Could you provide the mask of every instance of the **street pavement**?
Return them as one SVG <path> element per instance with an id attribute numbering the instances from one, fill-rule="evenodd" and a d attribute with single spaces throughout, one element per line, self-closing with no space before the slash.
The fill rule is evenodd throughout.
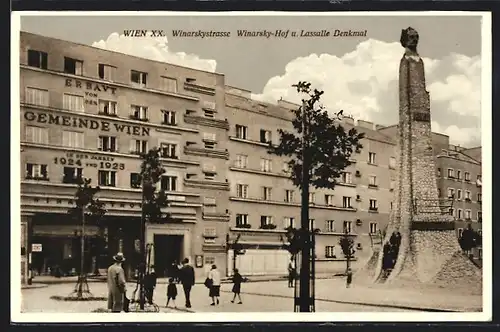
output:
<path id="1" fill-rule="evenodd" d="M 194 285 L 191 295 L 191 301 L 193 306 L 189 311 L 194 312 L 293 312 L 293 288 L 288 288 L 286 280 L 265 282 L 243 283 L 242 288 L 242 295 L 243 304 L 231 303 L 232 295 L 231 290 L 232 284 L 223 284 L 221 288 L 221 298 L 219 306 L 210 306 L 211 300 L 208 296 L 208 289 L 202 285 Z M 63 283 L 65 284 L 53 284 L 43 288 L 22 289 L 21 311 L 36 313 L 83 313 L 106 308 L 106 301 L 88 301 L 82 302 L 50 300 L 50 296 L 65 296 L 71 294 L 74 284 Z M 359 293 L 365 291 L 357 288 L 345 289 L 345 285 L 340 278 L 336 279 L 320 280 L 316 282 L 316 312 L 403 312 L 418 311 L 418 309 L 399 308 L 390 306 L 382 306 L 375 304 L 370 305 L 341 303 L 347 292 Z M 165 308 L 166 296 L 166 284 L 159 284 L 156 289 L 154 302 L 159 305 L 161 312 L 187 312 L 184 303 L 184 296 L 181 285 L 178 286 L 177 309 L 171 308 Z M 94 296 L 107 296 L 106 283 L 98 282 L 89 282 L 90 290 Z M 128 284 L 126 294 L 130 297 L 135 288 L 135 284 Z M 328 296 L 321 296 L 328 289 Z"/>

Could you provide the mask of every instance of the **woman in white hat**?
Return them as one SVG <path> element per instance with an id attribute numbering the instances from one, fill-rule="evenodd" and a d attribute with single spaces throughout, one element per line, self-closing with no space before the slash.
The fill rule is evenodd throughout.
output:
<path id="1" fill-rule="evenodd" d="M 122 267 L 122 264 L 125 260 L 123 253 L 117 253 L 114 257 L 113 255 L 114 264 L 109 267 L 107 276 L 108 290 L 108 309 L 114 312 L 120 312 L 123 310 L 125 293 L 126 291 L 126 283 L 124 271 Z"/>

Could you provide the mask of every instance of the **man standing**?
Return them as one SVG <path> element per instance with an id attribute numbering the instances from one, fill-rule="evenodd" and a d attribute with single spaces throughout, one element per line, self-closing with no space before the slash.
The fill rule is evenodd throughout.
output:
<path id="1" fill-rule="evenodd" d="M 154 290 L 157 284 L 157 277 L 154 268 L 154 266 L 151 266 L 150 273 L 146 274 L 144 282 L 145 286 L 146 297 L 149 304 L 153 306 L 153 300 Z"/>
<path id="2" fill-rule="evenodd" d="M 190 296 L 190 292 L 192 287 L 195 283 L 195 275 L 194 268 L 190 265 L 189 264 L 189 259 L 185 258 L 182 262 L 183 265 L 179 272 L 179 277 L 181 282 L 183 286 L 185 297 L 186 302 L 185 304 L 186 308 L 191 308 Z"/>
<path id="3" fill-rule="evenodd" d="M 294 282 L 296 278 L 296 270 L 294 262 L 293 257 L 292 257 L 289 262 L 288 269 L 288 286 L 289 288 L 293 288 L 294 286 Z"/>
<path id="4" fill-rule="evenodd" d="M 123 267 L 122 269 L 122 264 L 125 260 L 123 253 L 117 253 L 114 257 L 113 255 L 114 264 L 109 267 L 107 275 L 108 293 L 108 309 L 115 313 L 119 313 L 123 310 L 125 293 L 126 291 L 126 282 Z"/>

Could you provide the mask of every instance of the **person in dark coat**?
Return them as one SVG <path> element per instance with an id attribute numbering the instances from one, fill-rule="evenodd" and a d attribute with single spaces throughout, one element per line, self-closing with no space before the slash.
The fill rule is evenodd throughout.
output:
<path id="1" fill-rule="evenodd" d="M 185 304 L 186 308 L 191 308 L 190 295 L 191 290 L 195 283 L 195 273 L 194 268 L 190 265 L 189 264 L 189 259 L 185 258 L 182 263 L 183 265 L 179 272 L 179 278 L 181 283 L 182 283 L 186 301 Z"/>
<path id="2" fill-rule="evenodd" d="M 350 288 L 352 281 L 352 271 L 350 268 L 347 270 L 346 287 L 346 288 Z"/>
<path id="3" fill-rule="evenodd" d="M 169 278 L 169 283 L 167 287 L 167 302 L 165 307 L 167 307 L 171 299 L 173 303 L 174 304 L 174 308 L 178 308 L 176 306 L 175 300 L 178 293 L 177 290 L 177 286 L 174 279 L 173 277 Z"/>
<path id="4" fill-rule="evenodd" d="M 177 261 L 173 261 L 170 267 L 169 272 L 169 277 L 175 278 L 174 279 L 174 281 L 179 282 L 179 269 L 180 271 Z"/>
<path id="5" fill-rule="evenodd" d="M 153 300 L 154 290 L 157 284 L 157 276 L 153 266 L 151 266 L 151 269 L 149 273 L 145 275 L 144 281 L 145 295 L 148 302 L 151 306 L 153 304 Z"/>
<path id="6" fill-rule="evenodd" d="M 296 278 L 296 268 L 292 257 L 288 265 L 288 286 L 289 288 L 293 288 L 294 286 L 294 282 Z"/>
<path id="7" fill-rule="evenodd" d="M 235 269 L 233 275 L 232 279 L 233 283 L 232 291 L 234 294 L 233 298 L 231 301 L 233 304 L 237 296 L 239 300 L 238 304 L 242 304 L 241 295 L 240 297 L 241 287 L 241 283 L 243 282 L 243 278 L 239 272 L 238 269 Z"/>

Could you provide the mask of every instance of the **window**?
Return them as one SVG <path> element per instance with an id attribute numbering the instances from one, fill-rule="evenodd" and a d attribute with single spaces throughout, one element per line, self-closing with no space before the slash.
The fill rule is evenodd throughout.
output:
<path id="1" fill-rule="evenodd" d="M 104 79 L 102 80 L 112 81 L 114 80 L 116 69 L 116 67 L 104 64 L 98 64 L 98 70 L 99 78 Z"/>
<path id="2" fill-rule="evenodd" d="M 270 187 L 262 187 L 262 199 L 265 200 L 271 200 L 272 194 L 272 188 Z"/>
<path id="3" fill-rule="evenodd" d="M 294 191 L 292 190 L 285 190 L 285 202 L 291 203 L 292 201 L 293 203 L 294 197 Z"/>
<path id="4" fill-rule="evenodd" d="M 116 137 L 106 136 L 99 136 L 98 149 L 99 151 L 103 151 L 116 152 L 117 150 Z"/>
<path id="5" fill-rule="evenodd" d="M 176 112 L 174 111 L 162 110 L 163 120 L 163 122 L 162 123 L 166 125 L 175 125 L 177 124 L 176 117 Z"/>
<path id="6" fill-rule="evenodd" d="M 246 184 L 237 184 L 237 197 L 243 198 L 247 198 L 248 196 L 248 185 Z"/>
<path id="7" fill-rule="evenodd" d="M 450 178 L 454 178 L 454 170 L 452 168 L 448 168 L 447 173 L 447 177 Z"/>
<path id="8" fill-rule="evenodd" d="M 460 221 L 461 220 L 463 216 L 462 213 L 463 212 L 462 209 L 457 209 L 457 217 Z"/>
<path id="9" fill-rule="evenodd" d="M 99 114 L 104 115 L 116 115 L 117 113 L 117 104 L 115 101 L 99 100 Z"/>
<path id="10" fill-rule="evenodd" d="M 148 149 L 148 141 L 146 140 L 137 140 L 135 139 L 130 141 L 130 153 L 135 154 L 142 154 L 147 153 Z"/>
<path id="11" fill-rule="evenodd" d="M 215 149 L 216 147 L 216 142 L 204 142 L 204 148 L 207 149 Z"/>
<path id="12" fill-rule="evenodd" d="M 461 189 L 457 189 L 457 200 L 461 200 L 462 198 L 462 191 Z"/>
<path id="13" fill-rule="evenodd" d="M 63 170 L 63 183 L 68 183 L 75 184 L 79 183 L 82 178 L 82 176 L 83 168 L 71 167 L 64 167 Z"/>
<path id="14" fill-rule="evenodd" d="M 369 186 L 372 187 L 377 187 L 377 183 L 376 176 L 372 175 L 370 176 L 369 177 Z"/>
<path id="15" fill-rule="evenodd" d="M 63 109 L 79 112 L 84 112 L 84 97 L 79 95 L 65 94 L 63 96 Z"/>
<path id="16" fill-rule="evenodd" d="M 139 173 L 131 173 L 130 176 L 130 187 L 133 188 L 141 188 L 141 178 Z"/>
<path id="17" fill-rule="evenodd" d="M 161 77 L 161 90 L 174 93 L 177 93 L 177 80 L 174 78 L 165 77 Z"/>
<path id="18" fill-rule="evenodd" d="M 394 209 L 393 208 L 393 203 L 391 200 L 390 205 L 390 210 Z"/>
<path id="19" fill-rule="evenodd" d="M 273 221 L 272 216 L 261 216 L 261 227 L 264 226 L 268 225 L 272 225 L 273 223 Z"/>
<path id="20" fill-rule="evenodd" d="M 239 226 L 248 225 L 248 215 L 246 214 L 236 214 L 236 224 L 237 228 Z"/>
<path id="21" fill-rule="evenodd" d="M 203 206 L 203 212 L 206 213 L 216 213 L 217 208 L 216 199 L 215 197 L 204 197 Z"/>
<path id="22" fill-rule="evenodd" d="M 336 253 L 335 248 L 336 250 L 335 246 L 326 246 L 325 249 L 325 257 L 328 258 L 336 258 Z"/>
<path id="23" fill-rule="evenodd" d="M 370 205 L 369 209 L 373 211 L 377 211 L 378 209 L 377 202 L 378 201 L 374 199 L 370 199 Z"/>
<path id="24" fill-rule="evenodd" d="M 441 168 L 437 168 L 436 176 L 439 177 L 441 176 Z"/>
<path id="25" fill-rule="evenodd" d="M 236 137 L 240 139 L 247 139 L 247 134 L 248 128 L 245 126 L 240 125 L 236 125 Z"/>
<path id="26" fill-rule="evenodd" d="M 177 145 L 172 143 L 161 143 L 160 147 L 161 149 L 161 154 L 162 158 L 167 158 L 176 159 L 178 158 L 176 153 L 177 149 Z"/>
<path id="27" fill-rule="evenodd" d="M 166 175 L 168 176 L 162 176 L 160 186 L 161 190 L 168 191 L 177 191 L 177 176 L 172 176 Z"/>
<path id="28" fill-rule="evenodd" d="M 147 81 L 147 73 L 131 70 L 131 73 L 130 78 L 132 83 L 137 86 L 142 87 L 146 87 Z"/>
<path id="29" fill-rule="evenodd" d="M 284 220 L 284 226 L 285 230 L 287 228 L 293 228 L 295 223 L 295 218 L 293 217 L 285 217 Z"/>
<path id="30" fill-rule="evenodd" d="M 41 89 L 35 88 L 27 87 L 25 91 L 25 103 L 33 105 L 45 106 L 49 106 L 49 94 L 48 90 Z"/>
<path id="31" fill-rule="evenodd" d="M 456 173 L 456 178 L 459 180 L 461 180 L 461 170 L 457 170 Z"/>
<path id="32" fill-rule="evenodd" d="M 461 238 L 463 233 L 463 228 L 458 228 L 458 237 Z"/>
<path id="33" fill-rule="evenodd" d="M 344 221 L 343 223 L 343 227 L 344 233 L 351 233 L 352 231 L 352 221 Z"/>
<path id="34" fill-rule="evenodd" d="M 352 182 L 352 174 L 349 172 L 343 172 L 341 178 L 342 182 L 346 184 L 351 184 Z"/>
<path id="35" fill-rule="evenodd" d="M 217 113 L 213 110 L 209 109 L 204 109 L 204 116 L 208 118 L 215 118 L 215 113 Z"/>
<path id="36" fill-rule="evenodd" d="M 83 61 L 67 57 L 64 57 L 64 72 L 70 74 L 79 75 L 83 75 Z"/>
<path id="37" fill-rule="evenodd" d="M 396 158 L 394 157 L 390 157 L 389 162 L 389 168 L 391 169 L 395 169 L 396 167 Z"/>
<path id="38" fill-rule="evenodd" d="M 455 212 L 453 208 L 450 208 L 449 211 L 449 215 L 451 216 L 455 216 Z"/>
<path id="39" fill-rule="evenodd" d="M 351 201 L 351 197 L 344 196 L 343 199 L 343 208 L 352 208 Z"/>
<path id="40" fill-rule="evenodd" d="M 266 172 L 271 172 L 272 170 L 272 161 L 270 159 L 266 159 L 262 158 L 260 162 L 261 170 L 261 171 Z"/>
<path id="41" fill-rule="evenodd" d="M 480 203 L 482 202 L 482 193 L 477 193 L 477 202 Z"/>
<path id="42" fill-rule="evenodd" d="M 465 200 L 470 201 L 471 199 L 471 192 L 469 191 L 465 191 Z"/>
<path id="43" fill-rule="evenodd" d="M 237 155 L 236 157 L 236 161 L 235 166 L 238 168 L 246 168 L 248 163 L 248 156 L 244 155 Z"/>
<path id="44" fill-rule="evenodd" d="M 368 163 L 371 164 L 376 164 L 376 153 L 370 152 L 369 151 L 369 156 Z"/>
<path id="45" fill-rule="evenodd" d="M 205 227 L 203 231 L 204 242 L 207 243 L 215 243 L 215 240 L 217 236 L 216 233 L 216 228 L 214 227 Z"/>
<path id="46" fill-rule="evenodd" d="M 83 132 L 67 131 L 63 131 L 62 144 L 63 146 L 75 148 L 84 148 L 84 136 L 85 136 Z"/>
<path id="47" fill-rule="evenodd" d="M 370 230 L 370 234 L 374 234 L 377 233 L 378 229 L 377 224 L 376 222 L 370 222 L 369 227 L 370 227 L 369 232 Z"/>
<path id="48" fill-rule="evenodd" d="M 214 172 L 204 171 L 204 174 L 205 180 L 215 180 L 216 176 L 216 173 Z"/>
<path id="49" fill-rule="evenodd" d="M 442 193 L 440 188 L 438 188 L 438 197 L 442 197 L 441 196 Z"/>
<path id="50" fill-rule="evenodd" d="M 470 181 L 470 174 L 469 172 L 465 172 L 464 175 L 464 180 L 466 181 Z"/>
<path id="51" fill-rule="evenodd" d="M 47 175 L 48 177 L 48 169 L 47 165 L 41 164 L 33 164 L 29 163 L 27 164 L 26 165 L 26 179 L 47 180 L 48 180 Z"/>
<path id="52" fill-rule="evenodd" d="M 309 194 L 309 203 L 314 204 L 315 202 L 315 193 L 311 192 Z"/>
<path id="53" fill-rule="evenodd" d="M 309 219 L 309 226 L 310 230 L 314 230 L 316 228 L 315 225 L 315 219 Z"/>
<path id="54" fill-rule="evenodd" d="M 465 218 L 466 220 L 470 220 L 471 218 L 471 210 L 465 210 Z"/>
<path id="55" fill-rule="evenodd" d="M 27 142 L 41 144 L 49 144 L 49 137 L 48 128 L 45 128 L 33 126 L 26 126 L 25 129 L 25 139 Z"/>
<path id="56" fill-rule="evenodd" d="M 455 197 L 455 190 L 452 188 L 448 188 L 448 198 L 450 198 L 450 199 Z"/>
<path id="57" fill-rule="evenodd" d="M 327 232 L 335 232 L 335 221 L 333 220 L 327 220 L 325 223 L 325 228 Z"/>
<path id="58" fill-rule="evenodd" d="M 28 50 L 27 54 L 28 58 L 28 66 L 36 67 L 42 69 L 47 69 L 48 56 L 49 55 L 45 52 L 34 50 Z"/>
<path id="59" fill-rule="evenodd" d="M 102 186 L 115 187 L 116 185 L 116 172 L 114 171 L 109 171 L 99 170 L 98 173 L 98 177 L 99 185 Z"/>
<path id="60" fill-rule="evenodd" d="M 482 222 L 482 213 L 483 212 L 479 211 L 477 213 L 477 218 L 478 222 Z"/>
<path id="61" fill-rule="evenodd" d="M 272 142 L 272 136 L 271 131 L 266 130 L 262 129 L 260 131 L 260 142 L 263 143 L 268 143 Z"/>
<path id="62" fill-rule="evenodd" d="M 332 195 L 326 194 L 325 197 L 325 205 L 330 206 L 334 206 L 334 195 Z"/>
<path id="63" fill-rule="evenodd" d="M 131 118 L 136 120 L 147 121 L 148 119 L 148 108 L 144 106 L 131 105 Z"/>

